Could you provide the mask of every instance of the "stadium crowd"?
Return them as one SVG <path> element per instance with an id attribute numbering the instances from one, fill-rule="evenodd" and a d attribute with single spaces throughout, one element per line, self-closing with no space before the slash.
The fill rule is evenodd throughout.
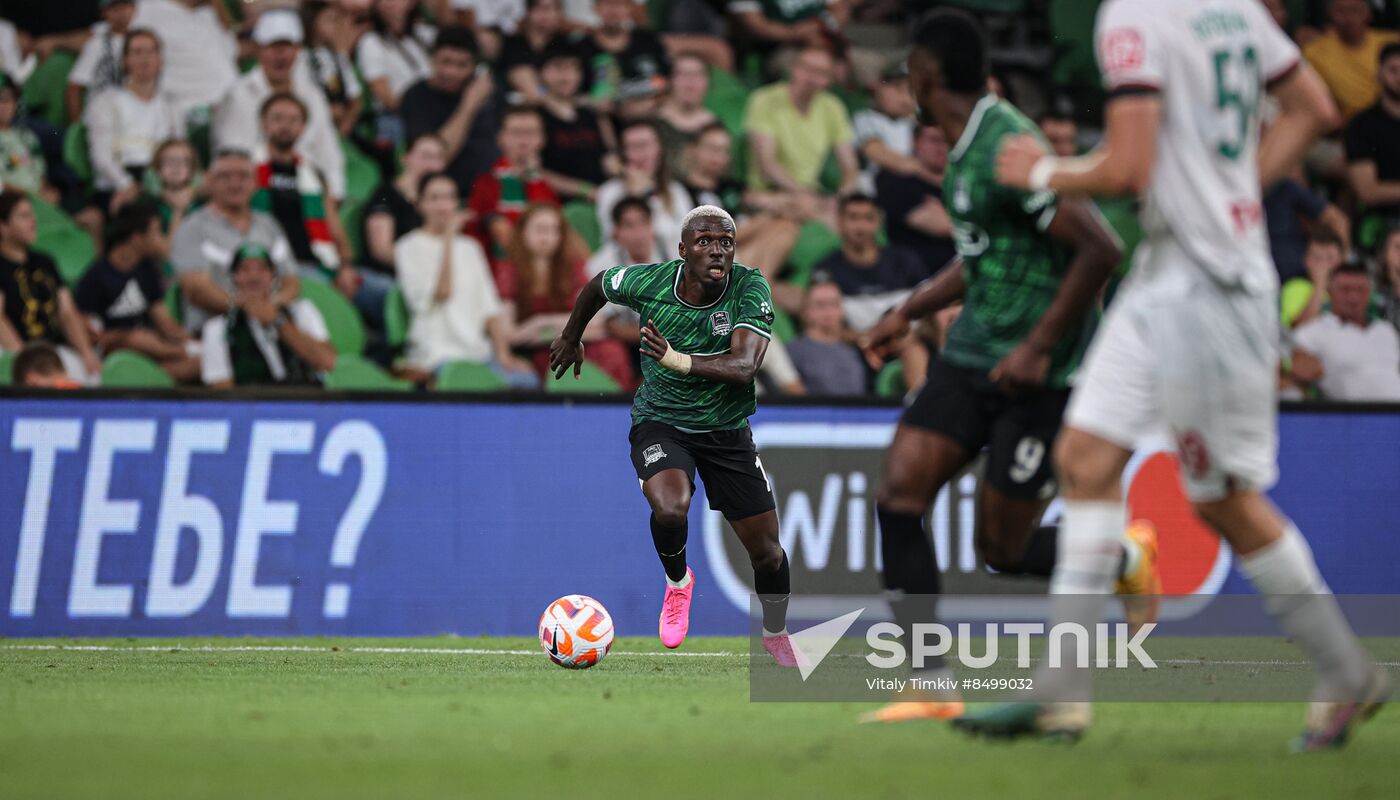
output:
<path id="1" fill-rule="evenodd" d="M 1093 64 L 1092 24 L 1098 0 L 200 0 L 72 0 L 47 4 L 0 0 L 0 379 L 45 387 L 306 384 L 345 389 L 554 390 L 544 378 L 548 349 L 585 282 L 608 266 L 674 258 L 681 217 L 696 204 L 720 204 L 739 218 L 738 260 L 760 269 L 772 284 L 778 319 L 760 384 L 769 395 L 899 396 L 920 383 L 957 308 L 920 323 L 891 365 L 867 364 L 854 339 L 956 253 L 941 180 L 953 146 L 937 127 L 919 125 L 903 66 L 908 20 L 932 5 L 962 5 L 985 18 L 997 67 L 988 88 L 1028 111 L 1055 152 L 1069 156 L 1093 145 L 1103 99 Z M 1263 210 L 1282 286 L 1283 397 L 1400 401 L 1400 1 L 1392 0 L 1262 0 L 1327 84 L 1348 122 L 1312 151 L 1305 170 L 1268 188 Z M 590 380 L 565 389 L 630 392 L 638 383 L 638 319 L 619 308 L 585 332 Z M 1141 237 L 1133 201 L 1104 200 L 1101 210 L 1130 249 Z"/>

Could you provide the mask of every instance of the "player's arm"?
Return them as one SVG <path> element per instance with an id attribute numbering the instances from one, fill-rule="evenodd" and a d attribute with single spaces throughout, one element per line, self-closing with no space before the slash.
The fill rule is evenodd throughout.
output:
<path id="1" fill-rule="evenodd" d="M 961 300 L 967 290 L 961 258 L 956 257 L 933 277 L 921 282 L 903 303 L 886 314 L 859 338 L 859 345 L 872 367 L 878 369 L 889 356 L 893 347 L 905 338 L 910 328 L 911 320 L 921 319 Z"/>
<path id="2" fill-rule="evenodd" d="M 576 379 L 580 375 L 584 357 L 583 334 L 588 325 L 607 302 L 603 287 L 604 271 L 597 274 L 585 286 L 578 296 L 568 320 L 560 334 L 551 345 L 549 368 L 557 381 L 572 366 Z"/>
<path id="3" fill-rule="evenodd" d="M 1121 243 L 1089 201 L 1075 198 L 1061 198 L 1046 231 L 1051 237 L 1070 246 L 1074 254 L 1057 292 L 1051 303 L 1024 340 L 1009 352 L 988 374 L 1007 392 L 1043 385 L 1049 373 L 1052 349 L 1075 327 L 1080 325 L 1122 257 Z"/>
<path id="4" fill-rule="evenodd" d="M 1070 158 L 1061 158 L 1048 154 L 1033 136 L 1023 135 L 1005 140 L 997 157 L 997 180 L 1004 185 L 1024 190 L 1038 191 L 1051 190 L 1061 194 L 1108 195 L 1138 195 L 1147 187 L 1151 177 L 1161 116 L 1161 100 L 1155 91 L 1141 90 L 1120 94 L 1109 101 L 1105 116 L 1106 133 L 1102 144 L 1086 155 Z"/>
<path id="5" fill-rule="evenodd" d="M 1278 103 L 1279 114 L 1266 130 L 1260 143 L 1258 159 L 1261 185 L 1267 187 L 1288 174 L 1319 136 L 1336 129 L 1341 123 L 1341 117 L 1324 83 L 1306 63 L 1299 62 L 1292 70 L 1271 84 L 1270 92 Z"/>
<path id="6" fill-rule="evenodd" d="M 640 348 L 643 355 L 655 359 L 661 366 L 683 374 L 689 374 L 723 383 L 746 385 L 754 380 L 763 362 L 769 340 L 763 335 L 744 327 L 736 328 L 731 336 L 729 353 L 706 356 L 693 356 L 675 351 L 659 331 L 652 320 L 648 320 L 646 325 L 642 326 Z"/>

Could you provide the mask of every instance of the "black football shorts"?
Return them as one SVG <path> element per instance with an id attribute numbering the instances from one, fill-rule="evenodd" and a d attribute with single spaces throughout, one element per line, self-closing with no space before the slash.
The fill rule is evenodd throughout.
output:
<path id="1" fill-rule="evenodd" d="M 639 481 L 644 482 L 665 469 L 680 469 L 686 473 L 694 490 L 694 478 L 697 471 L 704 486 L 710 508 L 720 512 L 729 520 L 741 520 L 776 508 L 770 485 L 753 441 L 750 428 L 697 433 L 688 433 L 660 422 L 641 421 L 630 430 L 631 456 Z"/>

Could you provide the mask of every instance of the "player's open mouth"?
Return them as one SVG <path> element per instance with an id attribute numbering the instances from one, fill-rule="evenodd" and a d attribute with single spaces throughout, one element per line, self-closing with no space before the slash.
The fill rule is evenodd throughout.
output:
<path id="1" fill-rule="evenodd" d="M 716 280 L 723 278 L 724 274 L 724 269 L 721 267 L 711 267 L 708 271 L 709 277 Z"/>

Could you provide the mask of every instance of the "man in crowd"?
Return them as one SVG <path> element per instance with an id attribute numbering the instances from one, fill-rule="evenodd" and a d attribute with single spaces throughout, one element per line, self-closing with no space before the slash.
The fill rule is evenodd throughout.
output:
<path id="1" fill-rule="evenodd" d="M 236 66 L 237 46 L 235 38 L 224 25 L 213 5 L 199 0 L 141 0 L 131 23 L 132 28 L 143 28 L 153 30 L 164 45 L 165 74 L 162 89 L 174 96 L 180 111 L 201 113 L 210 109 L 220 101 L 238 78 Z"/>
<path id="2" fill-rule="evenodd" d="M 930 272 L 938 270 L 955 256 L 952 222 L 943 204 L 943 177 L 948 158 L 948 145 L 942 130 L 935 125 L 926 125 L 916 131 L 914 142 L 914 157 L 919 167 L 909 174 L 886 170 L 877 173 L 875 181 L 877 201 L 884 216 L 889 243 L 915 252 Z"/>
<path id="3" fill-rule="evenodd" d="M 356 270 L 351 264 L 352 254 L 348 238 L 341 223 L 338 206 L 319 171 L 300 157 L 296 145 L 303 133 L 307 118 L 307 108 L 294 94 L 278 93 L 268 98 L 262 106 L 261 115 L 268 160 L 255 166 L 256 191 L 251 202 L 254 209 L 271 215 L 279 224 L 304 277 L 332 282 L 347 299 L 353 300 L 363 316 L 372 321 L 381 322 L 385 299 L 394 284 L 391 277 Z"/>
<path id="4" fill-rule="evenodd" d="M 1390 223 L 1384 227 L 1391 227 L 1400 220 L 1400 43 L 1391 43 L 1381 49 L 1378 61 L 1379 100 L 1355 116 L 1347 125 L 1344 139 L 1348 165 L 1347 174 L 1352 189 L 1369 214 Z M 1372 242 L 1362 241 L 1364 247 Z"/>
<path id="5" fill-rule="evenodd" d="M 235 254 L 243 243 L 257 244 L 266 250 L 279 275 L 280 284 L 276 294 L 277 305 L 284 306 L 300 294 L 297 264 L 285 235 L 275 219 L 265 213 L 251 209 L 251 200 L 255 187 L 253 164 L 247 152 L 228 150 L 216 153 L 205 178 L 210 195 L 209 203 L 187 216 L 173 238 L 170 259 L 185 300 L 184 322 L 188 330 L 199 331 L 210 315 L 223 313 L 229 308 L 233 291 L 230 269 Z"/>
<path id="6" fill-rule="evenodd" d="M 330 343 L 326 324 L 316 307 L 304 298 L 283 305 L 276 296 L 277 271 L 265 249 L 255 244 L 244 244 L 236 251 L 229 269 L 233 290 L 226 313 L 208 320 L 203 326 L 201 375 L 204 383 L 215 388 L 229 388 L 236 385 L 283 384 L 317 384 L 336 364 L 336 351 Z"/>
<path id="7" fill-rule="evenodd" d="M 1293 378 L 1308 383 L 1316 383 L 1327 399 L 1345 401 L 1400 401 L 1400 333 L 1387 321 L 1369 319 L 1367 313 L 1373 287 L 1372 280 L 1364 265 L 1343 265 L 1333 272 L 1328 287 L 1331 308 L 1318 318 L 1299 327 L 1294 334 L 1296 349 L 1293 361 Z"/>
<path id="8" fill-rule="evenodd" d="M 309 162 L 323 174 L 331 194 L 337 198 L 344 198 L 346 184 L 344 155 L 325 94 L 305 70 L 296 67 L 304 36 L 300 18 L 291 9 L 273 9 L 260 14 L 253 30 L 253 40 L 257 46 L 257 65 L 237 81 L 217 108 L 214 117 L 212 134 L 215 147 L 242 149 L 251 152 L 262 142 L 261 109 L 268 98 L 275 94 L 291 94 L 301 101 L 307 112 L 307 120 L 297 146 Z"/>
<path id="9" fill-rule="evenodd" d="M 541 171 L 541 156 L 545 142 L 544 124 L 540 112 L 535 107 L 517 106 L 506 110 L 502 117 L 498 140 L 501 156 L 490 171 L 479 176 L 473 186 L 467 203 L 472 215 L 470 231 L 482 241 L 493 261 L 500 257 L 513 236 L 515 225 L 529 203 L 542 203 L 557 206 L 561 203 Z"/>
<path id="10" fill-rule="evenodd" d="M 134 0 L 101 0 L 100 5 L 103 20 L 93 27 L 93 33 L 84 43 L 68 76 L 65 91 L 65 109 L 69 122 L 76 122 L 82 115 L 85 95 L 95 95 L 106 89 L 121 86 L 123 75 L 121 57 L 125 35 L 130 27 L 136 8 Z"/>
<path id="11" fill-rule="evenodd" d="M 793 63 L 790 80 L 770 85 L 753 92 L 748 101 L 744 123 L 750 144 L 749 187 L 753 190 L 779 191 L 791 195 L 806 207 L 808 217 L 830 220 L 834 208 L 830 200 L 821 197 L 820 178 L 827 159 L 834 155 L 840 168 L 839 193 L 853 192 L 859 179 L 859 166 L 850 119 L 842 102 L 828 90 L 832 84 L 835 65 L 830 53 L 822 48 L 810 47 L 801 52 Z"/>
<path id="12" fill-rule="evenodd" d="M 648 116 L 655 110 L 657 99 L 664 93 L 671 67 L 664 44 L 656 32 L 633 26 L 632 0 L 596 0 L 595 7 L 600 23 L 580 44 L 581 59 L 589 72 L 586 82 L 595 101 L 618 112 L 625 118 Z"/>
<path id="13" fill-rule="evenodd" d="M 32 388 L 73 389 L 80 388 L 80 384 L 68 376 L 57 348 L 48 342 L 36 341 L 28 344 L 16 355 L 12 364 L 12 379 L 13 385 Z"/>
<path id="14" fill-rule="evenodd" d="M 74 300 L 95 333 L 97 345 L 105 352 L 127 349 L 152 358 L 174 379 L 181 382 L 194 381 L 199 375 L 199 362 L 188 347 L 191 338 L 162 302 L 164 294 L 160 265 L 168 251 L 168 243 L 162 230 L 157 206 L 154 201 L 138 200 L 121 208 L 106 227 L 106 252 L 89 267 L 74 292 Z"/>
<path id="15" fill-rule="evenodd" d="M 840 289 L 845 298 L 845 317 L 855 332 L 867 330 L 887 311 L 901 302 L 913 288 L 943 264 L 925 266 L 913 252 L 896 246 L 881 247 L 876 240 L 883 218 L 875 201 L 867 195 L 848 195 L 840 201 L 837 229 L 841 239 L 841 248 L 817 264 L 813 274 L 823 274 Z"/>
<path id="16" fill-rule="evenodd" d="M 407 140 L 412 141 L 422 133 L 435 132 L 445 143 L 449 174 L 457 181 L 459 193 L 467 196 L 478 176 L 488 171 L 499 157 L 496 143 L 497 113 L 493 100 L 494 86 L 489 70 L 478 70 L 478 53 L 476 39 L 466 28 L 445 28 L 439 31 L 431 52 L 430 76 L 408 88 L 404 93 L 399 110 L 403 120 Z"/>
<path id="17" fill-rule="evenodd" d="M 660 263 L 668 259 L 661 251 L 654 231 L 651 208 L 647 200 L 627 195 L 614 206 L 610 213 L 613 222 L 612 237 L 587 261 L 587 271 L 590 277 L 614 266 L 623 265 Z M 637 345 L 640 340 L 640 319 L 636 312 L 623 306 L 612 305 L 606 311 L 606 326 L 611 336 L 631 345 Z"/>
<path id="18" fill-rule="evenodd" d="M 1380 52 L 1386 45 L 1400 41 L 1396 32 L 1371 28 L 1372 10 L 1367 0 L 1331 0 L 1328 7 L 1329 26 L 1323 34 L 1303 48 L 1303 55 L 1315 71 L 1322 77 L 1343 115 L 1348 119 L 1375 102 L 1380 91 L 1375 70 Z"/>
<path id="19" fill-rule="evenodd" d="M 841 288 L 833 282 L 820 276 L 806 290 L 801 316 L 803 334 L 787 343 L 788 352 L 809 394 L 820 396 L 861 396 L 866 394 L 869 372 L 859 351 L 848 339 L 844 321 Z"/>

